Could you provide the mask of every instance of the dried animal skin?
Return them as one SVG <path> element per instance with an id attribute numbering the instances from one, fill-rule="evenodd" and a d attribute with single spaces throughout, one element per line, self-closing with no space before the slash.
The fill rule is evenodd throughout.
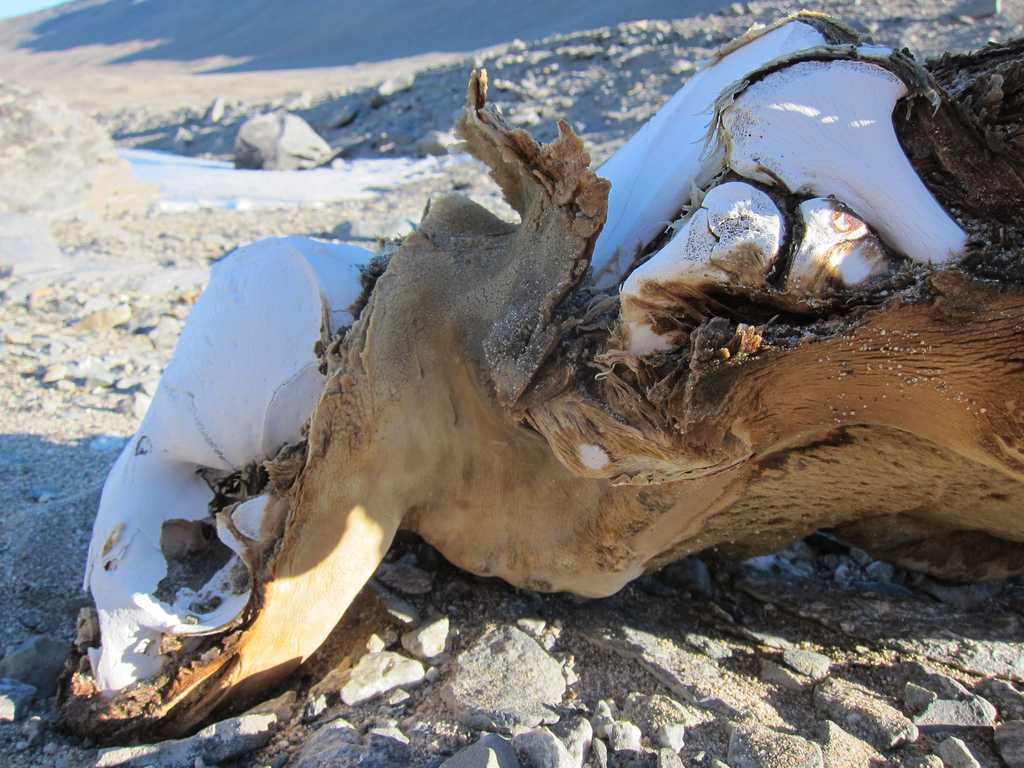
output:
<path id="1" fill-rule="evenodd" d="M 486 162 L 523 221 L 512 226 L 456 194 L 433 202 L 418 229 L 394 254 L 350 331 L 326 349 L 327 381 L 312 413 L 306 443 L 289 447 L 266 465 L 272 489 L 217 516 L 219 534 L 252 569 L 251 599 L 240 622 L 219 635 L 166 650 L 169 662 L 159 675 L 105 699 L 86 673 L 76 675 L 63 705 L 65 723 L 108 739 L 125 739 L 145 728 L 164 735 L 189 731 L 228 703 L 260 695 L 316 649 L 376 567 L 398 528 L 416 531 L 458 566 L 532 589 L 607 596 L 644 572 L 677 557 L 719 546 L 742 556 L 773 549 L 822 526 L 913 517 L 936 531 L 971 530 L 1002 541 L 1014 553 L 1024 536 L 1018 517 L 1024 498 L 1024 406 L 1009 394 L 1024 391 L 1018 346 L 1024 317 L 1024 295 L 1019 286 L 981 281 L 959 267 L 915 275 L 911 287 L 869 297 L 836 322 L 811 308 L 770 327 L 764 316 L 787 302 L 786 271 L 833 251 L 814 235 L 802 245 L 762 224 L 777 216 L 758 196 L 766 193 L 783 219 L 801 206 L 777 204 L 792 190 L 770 178 L 760 186 L 730 179 L 708 191 L 705 230 L 731 243 L 757 243 L 756 270 L 684 260 L 695 304 L 675 311 L 689 342 L 664 354 L 631 354 L 611 298 L 587 287 L 588 267 L 605 218 L 608 184 L 588 169 L 589 156 L 564 124 L 557 142 L 542 148 L 486 104 L 486 80 L 474 76 L 460 132 L 473 153 Z M 837 232 L 877 228 L 869 213 L 852 206 L 848 217 L 827 222 Z M 805 294 L 821 287 L 813 280 L 793 287 Z M 742 248 L 727 248 L 722 258 L 745 258 Z M 741 317 L 759 311 L 765 323 L 747 323 Z M 763 270 L 797 255 L 771 276 Z"/>

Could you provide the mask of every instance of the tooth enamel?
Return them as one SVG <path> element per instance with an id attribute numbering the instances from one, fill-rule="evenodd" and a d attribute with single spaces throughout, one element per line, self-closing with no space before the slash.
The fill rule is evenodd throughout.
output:
<path id="1" fill-rule="evenodd" d="M 670 310 L 679 304 L 677 298 L 705 291 L 711 285 L 730 290 L 754 289 L 764 287 L 766 271 L 777 254 L 784 235 L 784 225 L 782 215 L 769 196 L 751 185 L 740 182 L 728 182 L 715 187 L 708 192 L 701 205 L 668 244 L 629 276 L 620 293 L 622 322 L 628 351 L 637 355 L 671 349 L 683 341 L 674 332 L 659 333 L 652 324 L 651 310 Z"/>
<path id="2" fill-rule="evenodd" d="M 191 312 L 177 348 L 136 436 L 128 443 L 107 478 L 93 532 L 85 579 L 97 605 L 102 644 L 99 652 L 90 654 L 98 686 L 112 692 L 157 673 L 164 662 L 158 651 L 163 633 L 190 635 L 214 632 L 234 621 L 250 598 L 241 546 L 229 536 L 202 542 L 198 526 L 213 524 L 207 508 L 214 495 L 208 483 L 250 463 L 273 456 L 284 443 L 300 440 L 300 431 L 323 390 L 324 380 L 314 348 L 327 323 L 329 333 L 353 321 L 347 310 L 362 292 L 360 266 L 373 255 L 362 249 L 292 238 L 259 242 L 240 250 L 213 267 L 209 285 Z M 202 584 L 188 585 L 186 554 L 204 545 L 203 559 L 218 569 Z M 258 533 L 262 509 L 258 504 L 240 505 L 238 530 Z M 180 560 L 186 572 L 182 578 L 169 565 Z"/>
<path id="3" fill-rule="evenodd" d="M 960 255 L 966 246 L 966 235 L 929 193 L 905 155 L 893 129 L 892 114 L 898 100 L 907 95 L 907 86 L 895 75 L 877 64 L 855 61 L 802 61 L 766 75 L 741 91 L 732 104 L 723 109 L 721 119 L 729 167 L 745 177 L 775 185 L 784 185 L 791 192 L 819 197 L 832 196 L 847 203 L 870 223 L 889 246 L 921 263 L 941 263 Z"/>
<path id="4" fill-rule="evenodd" d="M 688 199 L 692 186 L 703 187 L 725 167 L 721 149 L 704 158 L 705 140 L 713 106 L 723 90 L 736 81 L 779 57 L 814 48 L 828 42 L 821 33 L 805 23 L 793 20 L 739 46 L 697 74 L 611 158 L 598 169 L 597 174 L 612 181 L 607 220 L 596 245 L 592 261 L 596 286 L 607 287 L 616 285 L 624 278 L 638 251 L 664 230 L 665 223 L 675 218 Z"/>
<path id="5" fill-rule="evenodd" d="M 799 207 L 804 226 L 804 234 L 799 247 L 793 257 L 785 285 L 787 293 L 819 297 L 838 289 L 863 288 L 892 276 L 893 268 L 882 245 L 868 230 L 867 225 L 836 200 L 818 198 L 803 202 Z"/>

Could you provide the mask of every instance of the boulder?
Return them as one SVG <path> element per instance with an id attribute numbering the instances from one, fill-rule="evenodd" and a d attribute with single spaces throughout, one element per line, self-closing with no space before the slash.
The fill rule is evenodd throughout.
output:
<path id="1" fill-rule="evenodd" d="M 240 127 L 235 143 L 235 167 L 242 169 L 273 170 L 298 170 L 315 168 L 329 161 L 332 155 L 331 147 L 301 118 L 292 114 L 269 113 L 250 118 Z"/>

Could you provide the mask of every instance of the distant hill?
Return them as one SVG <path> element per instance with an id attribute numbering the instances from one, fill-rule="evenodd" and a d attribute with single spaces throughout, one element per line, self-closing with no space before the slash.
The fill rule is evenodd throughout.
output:
<path id="1" fill-rule="evenodd" d="M 434 3 L 423 0 L 78 0 L 0 23 L 0 74 L 54 92 L 79 105 L 92 107 L 146 104 L 148 98 L 194 97 L 248 86 L 252 75 L 259 73 L 264 87 L 276 83 L 286 90 L 323 76 L 342 85 L 346 75 L 360 86 L 395 73 L 385 62 L 397 60 L 415 67 L 519 39 L 534 40 L 553 34 L 607 26 L 630 20 L 690 16 L 727 6 L 723 0 L 571 0 L 440 0 Z M 179 76 L 200 73 L 205 77 L 178 83 Z M 338 70 L 332 75 L 308 70 Z"/>

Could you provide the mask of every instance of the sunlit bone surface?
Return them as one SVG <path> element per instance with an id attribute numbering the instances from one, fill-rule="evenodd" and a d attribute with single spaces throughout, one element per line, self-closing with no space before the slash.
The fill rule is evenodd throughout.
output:
<path id="1" fill-rule="evenodd" d="M 266 694 L 316 649 L 376 567 L 399 527 L 417 532 L 459 567 L 527 588 L 606 596 L 645 571 L 686 554 L 716 546 L 740 557 L 772 549 L 825 525 L 895 530 L 958 532 L 937 551 L 916 547 L 915 565 L 950 578 L 981 578 L 1024 570 L 1019 510 L 1024 501 L 1024 409 L 1005 393 L 1024 391 L 1019 355 L 1024 297 L 1018 286 L 979 281 L 963 268 L 916 273 L 914 292 L 868 295 L 843 323 L 811 315 L 777 321 L 772 290 L 759 297 L 735 290 L 736 307 L 704 295 L 726 272 L 698 262 L 691 273 L 694 305 L 676 318 L 689 343 L 668 354 L 641 357 L 629 352 L 614 298 L 587 285 L 588 268 L 606 213 L 608 185 L 589 170 L 583 146 L 563 123 L 559 140 L 541 148 L 485 104 L 486 81 L 474 77 L 460 131 L 472 152 L 487 163 L 522 222 L 509 225 L 457 194 L 433 202 L 418 230 L 395 252 L 355 322 L 317 357 L 310 352 L 325 328 L 323 306 L 293 322 L 294 309 L 273 284 L 277 304 L 265 304 L 265 338 L 254 339 L 269 366 L 280 354 L 327 367 L 326 383 L 311 413 L 308 434 L 266 463 L 271 481 L 260 496 L 216 515 L 220 535 L 253 567 L 247 616 L 216 634 L 167 651 L 164 671 L 109 698 L 87 668 L 80 667 L 60 705 L 67 726 L 106 739 L 187 732 L 230 703 Z M 154 594 L 151 576 L 135 585 L 98 566 L 118 524 L 142 527 L 148 518 L 135 503 L 166 481 L 127 472 L 123 459 L 110 481 L 117 504 L 100 513 L 90 579 L 102 614 L 107 573 L 114 604 L 128 605 Z M 228 473 L 273 448 L 236 410 L 224 433 L 245 450 L 211 468 Z M 193 471 L 212 451 L 190 432 L 167 449 L 169 470 L 181 461 Z M 113 625 L 126 650 L 146 617 L 111 610 Z M 763 261 L 772 250 L 760 221 L 775 216 L 767 206 L 756 216 L 725 217 L 752 223 Z M 710 184 L 708 213 L 723 199 L 751 185 Z M 349 291 L 329 308 L 347 307 L 354 266 L 340 253 Z M 1002 542 L 1002 547 L 958 550 L 977 536 Z M 786 141 L 801 148 L 805 142 L 800 121 L 787 128 Z M 838 199 L 880 232 L 872 216 L 834 191 Z M 302 297 L 323 296 L 318 279 L 303 283 Z M 182 386 L 202 391 L 189 368 L 182 368 Z M 761 180 L 783 196 L 793 190 L 773 177 Z M 188 326 L 228 329 L 196 314 Z M 211 331 L 212 347 L 244 355 Z M 278 537 L 268 540 L 266 520 L 284 521 Z M 766 318 L 760 327 L 739 322 L 740 313 Z M 261 426 L 269 409 L 266 398 L 254 410 Z M 178 520 L 178 509 L 164 509 L 157 522 Z M 758 71 L 748 78 L 755 85 L 772 74 Z M 266 270 L 254 269 L 253 278 L 270 283 Z M 161 430 L 172 437 L 186 419 Z"/>

